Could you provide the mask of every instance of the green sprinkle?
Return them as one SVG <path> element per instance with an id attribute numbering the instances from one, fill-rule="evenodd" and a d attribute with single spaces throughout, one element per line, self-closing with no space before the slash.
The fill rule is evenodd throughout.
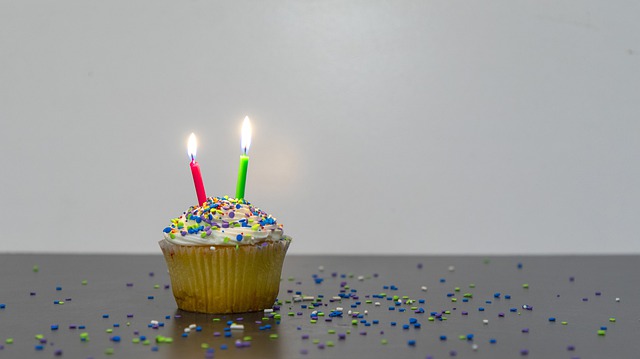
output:
<path id="1" fill-rule="evenodd" d="M 112 333 L 113 331 L 113 329 L 109 328 L 107 329 L 106 330 L 107 333 Z"/>
<path id="2" fill-rule="evenodd" d="M 409 299 L 409 296 L 404 295 L 402 298 L 405 299 Z"/>
<path id="3" fill-rule="evenodd" d="M 397 301 L 400 297 L 397 295 L 395 295 L 392 297 L 394 301 Z"/>
<path id="4" fill-rule="evenodd" d="M 357 325 L 358 323 L 359 322 L 355 319 L 353 320 L 352 320 L 351 324 L 353 325 Z"/>
<path id="5" fill-rule="evenodd" d="M 313 309 L 316 307 L 310 304 L 308 305 L 308 309 Z"/>
<path id="6" fill-rule="evenodd" d="M 473 294 L 471 293 L 466 293 L 462 295 L 464 296 L 462 297 L 469 298 L 473 298 Z"/>
<path id="7" fill-rule="evenodd" d="M 334 334 L 337 332 L 333 329 L 329 329 L 328 332 L 328 334 Z"/>
<path id="8" fill-rule="evenodd" d="M 433 321 L 436 319 L 433 317 L 428 317 L 428 321 Z"/>
<path id="9" fill-rule="evenodd" d="M 561 323 L 562 325 L 566 325 L 569 323 L 566 321 L 562 321 Z"/>
<path id="10" fill-rule="evenodd" d="M 44 338 L 45 337 L 41 334 L 37 334 L 36 336 L 35 334 L 35 339 L 38 339 L 39 340 Z"/>
<path id="11" fill-rule="evenodd" d="M 314 324 L 318 321 L 314 319 L 310 319 L 310 323 L 313 324 Z"/>
<path id="12" fill-rule="evenodd" d="M 37 272 L 39 271 L 39 267 L 38 265 L 34 265 L 33 268 L 33 272 Z"/>
<path id="13" fill-rule="evenodd" d="M 220 318 L 213 318 L 212 321 L 215 322 L 219 322 L 220 320 Z"/>
<path id="14" fill-rule="evenodd" d="M 453 297 L 452 299 L 451 297 L 451 302 L 457 302 L 457 298 Z"/>
<path id="15" fill-rule="evenodd" d="M 137 344 L 141 341 L 140 340 L 139 338 L 133 338 L 132 341 L 132 343 Z"/>
<path id="16" fill-rule="evenodd" d="M 332 347 L 334 346 L 334 342 L 332 341 L 328 341 L 324 344 L 328 347 Z"/>
<path id="17" fill-rule="evenodd" d="M 201 346 L 202 349 L 207 349 L 209 348 L 209 344 L 205 343 L 202 343 Z"/>
<path id="18" fill-rule="evenodd" d="M 164 342 L 167 343 L 171 343 L 173 342 L 173 338 L 169 337 L 165 337 Z"/>
<path id="19" fill-rule="evenodd" d="M 312 342 L 313 344 L 317 344 L 321 341 L 318 339 L 313 339 Z"/>
<path id="20" fill-rule="evenodd" d="M 269 337 L 271 339 L 278 339 L 279 337 L 279 335 L 274 333 L 272 334 L 270 334 Z"/>
<path id="21" fill-rule="evenodd" d="M 344 286 L 345 290 L 351 289 L 350 288 L 350 286 L 346 285 Z"/>
<path id="22" fill-rule="evenodd" d="M 616 322 L 616 318 L 612 317 L 610 319 L 609 317 L 609 322 Z"/>
<path id="23" fill-rule="evenodd" d="M 206 236 L 206 232 L 201 232 L 201 236 L 200 234 L 201 238 L 205 238 Z"/>
<path id="24" fill-rule="evenodd" d="M 295 313 L 293 312 L 288 312 L 288 316 L 295 316 Z"/>
<path id="25" fill-rule="evenodd" d="M 606 330 L 598 330 L 597 333 L 600 336 L 605 336 L 606 334 Z"/>
<path id="26" fill-rule="evenodd" d="M 414 306 L 410 308 L 412 309 L 410 310 L 414 311 L 418 309 L 419 308 Z"/>
<path id="27" fill-rule="evenodd" d="M 260 225 L 258 224 L 256 224 L 252 226 L 251 229 L 255 231 L 258 231 L 256 230 L 260 229 Z"/>
<path id="28" fill-rule="evenodd" d="M 383 345 L 386 345 L 388 342 L 388 340 L 386 339 L 381 339 L 380 343 Z"/>
<path id="29" fill-rule="evenodd" d="M 461 288 L 460 290 L 460 287 L 456 287 L 455 286 L 454 291 L 459 292 L 460 292 Z"/>
<path id="30" fill-rule="evenodd" d="M 250 336 L 244 336 L 243 339 L 245 341 L 252 341 L 252 337 Z"/>
<path id="31" fill-rule="evenodd" d="M 279 314 L 275 314 L 274 317 L 274 319 L 279 320 L 277 319 L 281 319 L 281 315 Z"/>
<path id="32" fill-rule="evenodd" d="M 526 289 L 530 288 L 529 287 L 529 284 L 525 283 L 526 284 L 522 284 L 522 287 Z"/>
<path id="33" fill-rule="evenodd" d="M 451 314 L 451 311 L 447 310 L 443 313 L 446 314 Z"/>
<path id="34" fill-rule="evenodd" d="M 262 321 L 267 321 L 271 318 L 265 317 L 264 317 L 263 316 Z"/>
<path id="35" fill-rule="evenodd" d="M 86 280 L 82 280 L 81 284 L 83 285 L 87 285 L 88 283 L 89 282 L 85 279 Z"/>
<path id="36" fill-rule="evenodd" d="M 367 304 L 371 304 L 374 302 L 371 300 L 366 300 L 365 303 Z"/>
<path id="37" fill-rule="evenodd" d="M 81 339 L 88 339 L 89 335 L 87 332 L 84 332 L 79 335 Z"/>
<path id="38" fill-rule="evenodd" d="M 473 284 L 469 284 L 469 288 L 475 288 L 476 286 L 476 285 L 472 283 Z"/>
<path id="39" fill-rule="evenodd" d="M 114 354 L 114 349 L 112 348 L 107 348 L 106 350 L 105 348 L 105 353 L 106 355 L 110 355 Z"/>
<path id="40" fill-rule="evenodd" d="M 142 344 L 145 345 L 150 345 L 150 341 L 151 340 L 147 339 L 143 341 Z"/>
<path id="41" fill-rule="evenodd" d="M 171 239 L 175 239 L 176 237 L 174 233 L 171 233 L 169 234 Z"/>
<path id="42" fill-rule="evenodd" d="M 12 344 L 14 343 L 14 339 L 12 338 L 7 338 L 5 341 L 6 344 Z"/>

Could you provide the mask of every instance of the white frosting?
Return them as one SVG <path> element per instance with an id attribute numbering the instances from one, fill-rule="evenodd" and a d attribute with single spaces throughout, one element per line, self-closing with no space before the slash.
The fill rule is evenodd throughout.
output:
<path id="1" fill-rule="evenodd" d="M 272 242 L 291 239 L 283 235 L 282 226 L 278 224 L 274 218 L 247 202 L 217 197 L 212 197 L 201 207 L 191 207 L 179 217 L 173 220 L 170 227 L 165 228 L 163 235 L 166 240 L 173 244 L 191 246 L 222 246 L 253 245 L 264 242 Z"/>

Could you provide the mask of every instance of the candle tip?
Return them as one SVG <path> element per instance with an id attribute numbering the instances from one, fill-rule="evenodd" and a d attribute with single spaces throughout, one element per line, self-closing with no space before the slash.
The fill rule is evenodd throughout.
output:
<path id="1" fill-rule="evenodd" d="M 245 156 L 248 152 L 251 144 L 251 137 L 252 137 L 250 121 L 248 116 L 245 116 L 242 127 L 241 134 L 242 132 L 241 139 L 241 148 Z"/>
<path id="2" fill-rule="evenodd" d="M 188 140 L 188 155 L 191 160 L 194 161 L 196 156 L 197 150 L 197 142 L 196 137 L 194 133 L 191 133 Z"/>

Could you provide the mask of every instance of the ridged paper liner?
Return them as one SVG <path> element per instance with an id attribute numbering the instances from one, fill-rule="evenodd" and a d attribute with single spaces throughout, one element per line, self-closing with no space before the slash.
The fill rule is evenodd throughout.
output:
<path id="1" fill-rule="evenodd" d="M 182 310 L 205 313 L 235 313 L 257 311 L 272 307 L 279 290 L 281 271 L 286 252 L 290 242 L 290 237 L 285 240 L 254 245 L 226 246 L 216 246 L 214 251 L 208 246 L 185 246 L 173 244 L 165 240 L 159 242 L 167 264 L 174 296 L 178 307 Z"/>

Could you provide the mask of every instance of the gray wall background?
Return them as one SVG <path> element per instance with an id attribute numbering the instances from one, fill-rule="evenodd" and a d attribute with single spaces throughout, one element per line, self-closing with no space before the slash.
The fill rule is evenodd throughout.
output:
<path id="1" fill-rule="evenodd" d="M 196 200 L 186 153 L 187 136 L 193 131 L 199 136 L 199 158 L 208 194 L 234 194 L 242 118 L 251 116 L 254 134 L 246 198 L 276 216 L 295 240 L 290 253 L 640 253 L 640 140 L 640 3 L 636 1 L 517 1 L 509 0 L 369 1 L 54 1 L 0 0 L 0 183 L 1 251 L 157 253 L 162 227 Z"/>

